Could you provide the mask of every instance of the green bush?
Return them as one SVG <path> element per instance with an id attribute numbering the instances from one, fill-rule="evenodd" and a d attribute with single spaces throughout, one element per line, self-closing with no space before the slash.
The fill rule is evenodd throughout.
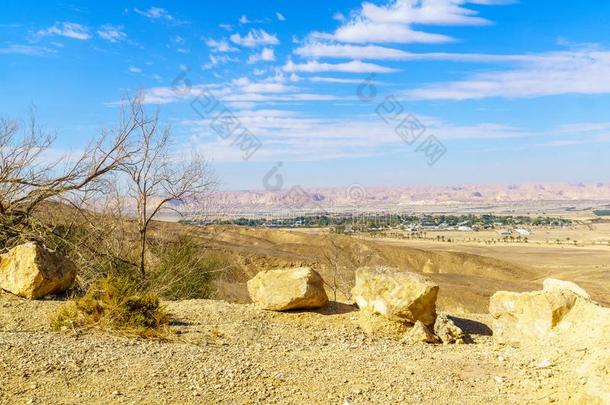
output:
<path id="1" fill-rule="evenodd" d="M 191 237 L 183 236 L 172 242 L 166 242 L 162 245 L 152 247 L 151 252 L 154 257 L 153 262 L 146 277 L 146 285 L 148 290 L 153 291 L 163 298 L 170 300 L 205 298 L 211 298 L 215 291 L 214 284 L 215 275 L 229 267 L 228 259 L 217 251 L 206 250 Z"/>

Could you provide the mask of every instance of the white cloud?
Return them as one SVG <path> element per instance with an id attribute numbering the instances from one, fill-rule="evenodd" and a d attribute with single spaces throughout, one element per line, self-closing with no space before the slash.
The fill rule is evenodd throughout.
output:
<path id="1" fill-rule="evenodd" d="M 275 56 L 274 49 L 272 48 L 263 48 L 261 52 L 256 54 L 250 55 L 250 56 L 247 61 L 248 64 L 258 63 L 256 62 L 263 61 L 268 62 L 275 61 Z"/>
<path id="2" fill-rule="evenodd" d="M 385 47 L 374 45 L 359 45 L 328 43 L 314 42 L 310 42 L 294 50 L 294 53 L 302 57 L 313 58 L 315 59 L 325 57 L 336 58 L 380 60 L 430 60 L 445 61 L 468 62 L 522 62 L 531 60 L 537 57 L 530 55 L 513 55 L 509 54 L 505 55 L 489 54 L 463 53 L 445 53 L 441 52 L 433 53 L 414 53 L 405 51 L 398 49 Z"/>
<path id="3" fill-rule="evenodd" d="M 463 7 L 466 3 L 473 2 L 466 0 L 394 0 L 383 6 L 379 6 L 367 2 L 362 4 L 361 15 L 363 18 L 376 23 L 389 23 L 412 24 L 435 25 L 482 25 L 491 23 L 487 20 L 477 16 L 477 11 Z M 492 1 L 478 4 L 498 4 Z"/>
<path id="4" fill-rule="evenodd" d="M 334 34 L 328 34 L 315 32 L 310 35 L 315 39 L 333 39 L 341 42 L 362 43 L 372 42 L 391 43 L 444 43 L 453 41 L 453 39 L 445 35 L 428 33 L 420 31 L 413 30 L 407 26 L 398 24 L 383 24 L 358 21 L 350 22 L 336 30 Z"/>
<path id="5" fill-rule="evenodd" d="M 284 84 L 278 83 L 252 83 L 244 86 L 240 87 L 240 90 L 245 93 L 286 93 L 295 89 L 290 86 Z"/>
<path id="6" fill-rule="evenodd" d="M 353 60 L 349 62 L 333 64 L 329 63 L 323 63 L 315 61 L 310 61 L 303 64 L 297 64 L 289 60 L 282 68 L 285 72 L 306 72 L 310 73 L 317 72 L 336 72 L 359 73 L 389 73 L 398 71 L 397 69 L 386 67 L 380 65 Z"/>
<path id="7" fill-rule="evenodd" d="M 103 39 L 113 43 L 119 42 L 127 39 L 127 34 L 123 32 L 123 26 L 117 26 L 110 24 L 104 24 L 97 32 L 98 36 Z"/>
<path id="8" fill-rule="evenodd" d="M 80 24 L 69 22 L 62 22 L 61 24 L 57 23 L 47 29 L 39 30 L 36 35 L 40 37 L 51 36 L 61 36 L 73 39 L 80 40 L 89 40 L 91 36 L 87 27 Z"/>
<path id="9" fill-rule="evenodd" d="M 241 25 L 258 23 L 262 23 L 265 22 L 265 21 L 257 19 L 258 20 L 251 20 L 246 16 L 248 15 L 241 15 L 238 21 Z"/>
<path id="10" fill-rule="evenodd" d="M 572 133 L 595 132 L 610 132 L 610 122 L 585 122 L 583 123 L 566 124 L 558 127 L 555 131 L 562 133 Z"/>
<path id="11" fill-rule="evenodd" d="M 263 30 L 252 29 L 243 38 L 240 34 L 236 33 L 230 36 L 230 40 L 234 43 L 238 45 L 251 48 L 259 46 L 267 45 L 278 45 L 279 41 L 275 34 L 270 34 Z"/>
<path id="12" fill-rule="evenodd" d="M 264 153 L 257 153 L 256 160 L 273 160 L 278 158 L 296 160 L 320 160 L 344 157 L 387 155 L 389 151 L 401 151 L 410 149 L 394 131 L 393 127 L 388 125 L 376 115 L 362 117 L 332 118 L 308 117 L 294 111 L 274 109 L 263 110 L 234 111 L 241 123 L 260 139 L 265 144 Z M 441 139 L 476 139 L 528 137 L 539 138 L 540 133 L 529 133 L 520 129 L 495 123 L 488 123 L 471 126 L 458 126 L 441 121 L 433 117 L 420 117 L 419 118 L 429 131 Z M 208 120 L 184 121 L 181 124 L 196 132 L 209 130 L 209 119 Z M 213 133 L 202 134 L 202 140 Z M 239 154 L 227 159 L 239 159 Z"/>
<path id="13" fill-rule="evenodd" d="M 363 46 L 336 44 L 326 44 L 318 42 L 310 42 L 294 50 L 294 53 L 302 57 L 315 58 L 325 57 L 359 59 L 402 59 L 409 55 L 409 53 L 398 49 L 387 48 L 373 45 Z"/>
<path id="14" fill-rule="evenodd" d="M 238 51 L 238 49 L 234 47 L 231 46 L 226 39 L 223 38 L 219 40 L 209 39 L 205 40 L 206 45 L 216 52 L 233 52 Z"/>
<path id="15" fill-rule="evenodd" d="M 276 12 L 276 16 L 279 22 L 280 21 L 286 21 L 286 19 L 284 15 L 278 12 Z"/>
<path id="16" fill-rule="evenodd" d="M 210 69 L 216 66 L 228 63 L 229 62 L 235 62 L 238 60 L 235 58 L 231 57 L 227 55 L 216 55 L 212 54 L 210 55 L 209 56 L 209 62 L 201 66 L 204 70 Z"/>
<path id="17" fill-rule="evenodd" d="M 353 14 L 350 20 L 346 22 L 332 34 L 318 33 L 312 33 L 313 38 L 333 39 L 343 42 L 361 43 L 372 42 L 407 43 L 439 43 L 453 41 L 451 37 L 443 35 L 414 30 L 410 27 L 415 24 L 422 25 L 438 25 L 445 26 L 490 24 L 488 20 L 478 16 L 475 10 L 465 7 L 468 3 L 483 5 L 507 4 L 507 1 L 497 0 L 392 0 L 383 5 L 378 5 L 367 2 L 362 3 L 361 8 Z M 342 23 L 345 18 L 341 14 L 333 17 Z"/>
<path id="18" fill-rule="evenodd" d="M 230 24 L 219 24 L 219 27 L 227 31 L 231 31 L 233 28 L 234 27 Z"/>
<path id="19" fill-rule="evenodd" d="M 308 77 L 307 80 L 316 83 L 330 83 L 351 84 L 360 84 L 362 83 L 362 79 L 350 79 L 330 77 L 325 77 L 316 76 L 312 77 Z"/>
<path id="20" fill-rule="evenodd" d="M 134 7 L 134 12 L 155 21 L 162 21 L 167 23 L 176 24 L 184 24 L 185 22 L 179 20 L 174 16 L 167 11 L 166 9 L 158 7 L 151 7 L 146 10 L 142 10 Z"/>
<path id="21" fill-rule="evenodd" d="M 128 71 L 132 73 L 141 73 L 142 71 L 142 69 L 138 67 L 134 66 L 129 66 Z"/>
<path id="22" fill-rule="evenodd" d="M 534 55 L 529 55 L 520 67 L 509 70 L 478 74 L 464 80 L 444 83 L 432 84 L 405 92 L 407 97 L 418 99 L 444 99 L 455 100 L 478 99 L 494 97 L 518 98 L 547 96 L 565 94 L 610 94 L 610 52 L 593 50 L 577 50 Z"/>
<path id="23" fill-rule="evenodd" d="M 337 21 L 342 22 L 346 20 L 346 18 L 342 13 L 338 12 L 337 12 L 333 14 L 332 18 Z"/>
<path id="24" fill-rule="evenodd" d="M 326 101 L 341 100 L 342 98 L 337 96 L 324 94 L 317 94 L 298 92 L 299 89 L 276 81 L 272 78 L 263 81 L 253 82 L 245 76 L 224 84 L 193 85 L 190 92 L 183 94 L 170 87 L 156 87 L 147 89 L 142 92 L 142 101 L 146 104 L 166 104 L 178 102 L 191 101 L 200 90 L 205 89 L 224 103 L 270 103 L 320 101 Z M 119 104 L 122 102 L 114 102 L 110 104 Z"/>
<path id="25" fill-rule="evenodd" d="M 0 54 L 17 54 L 31 56 L 43 56 L 57 52 L 54 49 L 36 46 L 26 45 L 13 44 L 5 47 L 0 48 Z"/>

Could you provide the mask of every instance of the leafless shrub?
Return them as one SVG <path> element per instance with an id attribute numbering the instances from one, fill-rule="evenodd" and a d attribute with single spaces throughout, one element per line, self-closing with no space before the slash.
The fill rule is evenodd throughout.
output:
<path id="1" fill-rule="evenodd" d="M 127 177 L 127 187 L 126 196 L 134 203 L 139 237 L 139 269 L 142 275 L 146 275 L 146 255 L 148 231 L 151 223 L 161 212 L 172 211 L 182 215 L 185 208 L 191 208 L 206 196 L 215 184 L 209 168 L 204 158 L 196 153 L 192 153 L 190 159 L 177 163 L 172 159 L 170 147 L 170 128 L 159 128 L 158 114 L 152 118 L 145 120 L 137 127 L 138 133 L 135 152 L 119 164 L 120 171 Z M 139 111 L 138 114 L 145 115 L 142 105 L 137 101 L 132 102 L 132 107 Z"/>
<path id="2" fill-rule="evenodd" d="M 325 237 L 324 244 L 325 246 L 322 252 L 323 263 L 325 268 L 330 272 L 329 276 L 325 277 L 325 284 L 333 292 L 333 300 L 336 301 L 340 293 L 345 299 L 351 300 L 351 288 L 353 287 L 355 270 L 368 264 L 371 259 L 371 252 L 367 251 L 362 243 L 352 243 L 347 246 L 341 246 L 340 242 L 341 237 L 330 233 Z"/>
<path id="3" fill-rule="evenodd" d="M 118 130 L 113 133 L 104 131 L 79 154 L 73 158 L 68 154 L 61 154 L 54 158 L 56 152 L 53 148 L 54 138 L 38 125 L 32 112 L 29 124 L 24 126 L 14 121 L 0 120 L 0 248 L 7 248 L 24 239 L 35 239 L 39 236 L 34 231 L 33 212 L 44 203 L 50 201 L 60 201 L 73 202 L 84 196 L 104 189 L 105 176 L 115 171 L 130 158 L 135 151 L 132 147 L 131 141 L 135 131 L 144 124 L 142 112 L 132 105 L 130 111 L 124 112 Z"/>

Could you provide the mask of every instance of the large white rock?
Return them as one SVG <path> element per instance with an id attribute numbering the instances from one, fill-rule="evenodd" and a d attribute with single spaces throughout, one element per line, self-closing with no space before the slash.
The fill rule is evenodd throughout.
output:
<path id="1" fill-rule="evenodd" d="M 581 392 L 577 396 L 578 404 L 610 404 L 610 350 L 605 348 L 596 348 L 599 350 L 593 354 L 578 368 L 578 373 L 585 378 L 585 383 Z"/>
<path id="2" fill-rule="evenodd" d="M 381 267 L 372 268 L 367 267 L 357 269 L 355 285 L 352 291 L 352 295 L 361 311 L 381 315 L 392 321 L 413 325 L 418 321 L 429 327 L 433 327 L 436 317 L 436 300 L 439 287 L 428 278 L 415 273 L 402 272 L 397 269 Z"/>
<path id="3" fill-rule="evenodd" d="M 4 254 L 0 255 L 0 288 L 21 297 L 32 299 L 38 299 L 50 294 L 60 293 L 72 286 L 76 276 L 76 267 L 73 262 L 35 243 L 31 242 L 15 247 Z"/>
<path id="4" fill-rule="evenodd" d="M 256 276 L 247 282 L 247 286 L 250 297 L 257 306 L 264 309 L 279 311 L 295 309 L 303 309 L 318 308 L 326 306 L 328 302 L 328 298 L 324 289 L 322 277 L 315 271 L 307 267 L 287 269 L 279 269 L 259 272 Z"/>
<path id="5" fill-rule="evenodd" d="M 543 281 L 543 291 L 550 292 L 564 291 L 568 291 L 580 296 L 586 299 L 590 299 L 588 293 L 582 288 L 573 282 L 567 281 L 552 278 L 548 278 Z"/>
<path id="6" fill-rule="evenodd" d="M 514 344 L 526 343 L 532 340 L 544 338 L 553 332 L 554 328 L 558 325 L 574 305 L 579 296 L 567 290 L 559 290 L 555 291 L 537 291 L 520 293 L 501 291 L 497 292 L 491 297 L 489 309 L 490 313 L 493 318 L 492 327 L 494 337 L 497 341 Z"/>

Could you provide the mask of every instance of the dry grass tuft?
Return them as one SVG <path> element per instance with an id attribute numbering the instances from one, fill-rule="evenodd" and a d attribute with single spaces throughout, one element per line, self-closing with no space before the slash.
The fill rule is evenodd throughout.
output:
<path id="1" fill-rule="evenodd" d="M 58 309 L 50 318 L 51 326 L 54 331 L 96 328 L 102 330 L 118 331 L 124 334 L 147 338 L 166 339 L 170 336 L 169 321 L 169 315 L 161 304 L 157 295 L 139 291 L 137 284 L 128 278 L 108 276 L 100 279 L 88 289 L 87 293 L 82 297 L 71 300 Z"/>

